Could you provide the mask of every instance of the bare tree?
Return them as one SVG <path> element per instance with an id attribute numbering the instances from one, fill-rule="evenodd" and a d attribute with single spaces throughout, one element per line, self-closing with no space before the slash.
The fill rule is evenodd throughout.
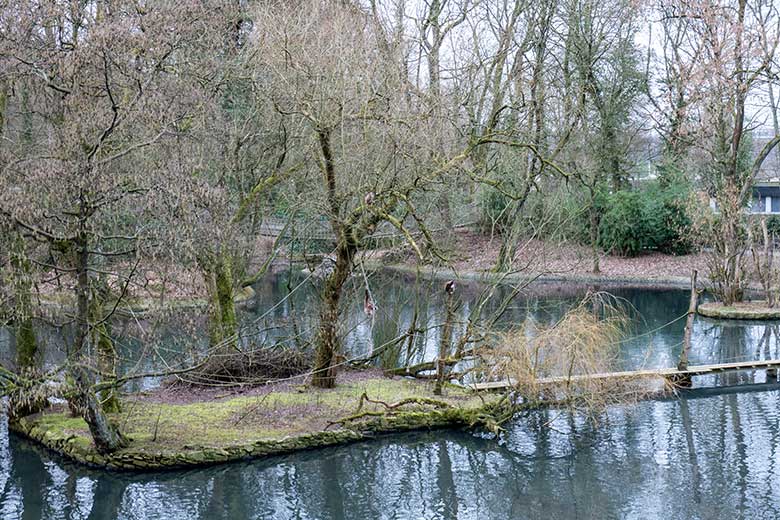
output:
<path id="1" fill-rule="evenodd" d="M 693 45 L 700 49 L 703 79 L 701 88 L 704 94 L 700 108 L 702 114 L 699 143 L 707 165 L 701 173 L 702 183 L 710 196 L 716 201 L 720 216 L 711 220 L 706 232 L 713 250 L 710 260 L 710 276 L 719 299 L 728 304 L 741 300 L 746 282 L 747 224 L 748 218 L 746 210 L 751 197 L 754 181 L 765 159 L 780 140 L 780 136 L 774 136 L 754 158 L 750 139 L 751 117 L 746 110 L 748 99 L 766 82 L 780 36 L 780 21 L 776 7 L 771 3 L 748 4 L 746 0 L 719 2 L 705 0 L 682 3 L 680 15 L 688 20 L 697 40 Z"/>
<path id="2" fill-rule="evenodd" d="M 298 176 L 303 176 L 309 215 L 325 215 L 336 242 L 332 255 L 333 269 L 323 282 L 319 332 L 315 341 L 314 386 L 331 387 L 335 382 L 335 367 L 340 350 L 339 330 L 342 291 L 365 240 L 383 224 L 400 233 L 421 258 L 420 236 L 435 252 L 435 247 L 421 214 L 417 211 L 416 200 L 440 181 L 443 174 L 467 159 L 469 152 L 463 151 L 446 160 L 438 159 L 434 165 L 417 163 L 416 158 L 431 150 L 431 137 L 438 133 L 438 120 L 408 104 L 404 94 L 408 88 L 403 65 L 380 52 L 382 34 L 375 24 L 375 18 L 358 9 L 346 9 L 334 3 L 303 2 L 295 5 L 276 5 L 259 13 L 256 20 L 257 48 L 256 75 L 263 78 L 268 94 L 287 128 L 302 129 L 293 138 L 299 145 L 289 152 L 293 162 L 300 160 L 305 164 Z M 416 239 L 410 230 L 413 223 L 420 232 Z"/>
<path id="3" fill-rule="evenodd" d="M 111 452 L 124 444 L 123 436 L 108 421 L 103 410 L 116 410 L 115 379 L 116 351 L 109 333 L 110 321 L 137 274 L 137 266 L 155 242 L 154 208 L 166 174 L 147 153 L 180 132 L 195 109 L 187 93 L 197 84 L 186 70 L 192 45 L 209 45 L 212 12 L 199 5 L 188 4 L 186 10 L 167 1 L 149 7 L 105 2 L 52 2 L 41 8 L 25 2 L 5 6 L 0 18 L 4 22 L 0 48 L 4 83 L 12 85 L 14 91 L 35 95 L 8 98 L 6 116 L 3 170 L 0 176 L 0 215 L 26 239 L 34 262 L 47 271 L 48 282 L 63 282 L 71 290 L 73 311 L 66 316 L 75 329 L 75 338 L 67 347 L 67 363 L 53 374 L 65 373 L 73 388 L 61 391 L 88 423 L 99 452 Z"/>
<path id="4" fill-rule="evenodd" d="M 590 243 L 593 254 L 593 273 L 600 271 L 598 250 L 602 208 L 601 199 L 610 190 L 617 191 L 627 185 L 627 153 L 637 126 L 632 120 L 632 113 L 644 82 L 638 67 L 638 56 L 634 40 L 637 29 L 637 13 L 631 4 L 620 0 L 610 2 L 578 1 L 569 2 L 567 10 L 568 54 L 571 65 L 570 96 L 576 100 L 576 110 L 581 114 L 577 131 L 577 143 L 569 150 L 566 161 L 568 168 L 584 190 L 583 199 L 588 212 Z"/>
<path id="5" fill-rule="evenodd" d="M 453 52 L 452 46 L 449 50 L 445 46 L 448 40 L 453 40 L 452 35 L 466 20 L 472 9 L 479 4 L 481 0 L 430 0 L 422 3 L 422 12 L 417 21 L 420 37 L 420 48 L 426 57 L 427 83 L 425 91 L 426 104 L 430 111 L 431 116 L 436 123 L 433 127 L 435 132 L 431 145 L 431 159 L 433 164 L 447 156 L 448 150 L 447 144 L 451 142 L 444 130 L 451 127 L 443 122 L 451 119 L 446 101 L 443 77 L 443 57 L 448 51 Z M 451 213 L 450 203 L 453 183 L 449 182 L 440 190 L 436 203 L 442 216 L 444 229 L 450 232 L 455 229 Z"/>
<path id="6" fill-rule="evenodd" d="M 654 109 L 649 115 L 655 122 L 663 143 L 663 155 L 661 163 L 661 182 L 671 181 L 673 176 L 682 176 L 686 161 L 696 141 L 697 127 L 697 107 L 703 97 L 702 83 L 705 75 L 701 61 L 703 49 L 703 42 L 697 38 L 690 19 L 684 15 L 684 5 L 679 2 L 669 2 L 661 0 L 650 13 L 657 13 L 660 17 L 661 34 L 660 39 L 661 56 L 654 60 L 650 56 L 648 62 L 648 83 L 655 78 L 655 83 L 648 86 L 648 97 Z M 649 69 L 651 63 L 658 72 L 654 76 Z"/>

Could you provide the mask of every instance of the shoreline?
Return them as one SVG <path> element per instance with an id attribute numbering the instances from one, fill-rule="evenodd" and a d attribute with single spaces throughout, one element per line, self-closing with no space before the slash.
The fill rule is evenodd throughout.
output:
<path id="1" fill-rule="evenodd" d="M 343 445 L 401 432 L 468 428 L 483 425 L 490 419 L 490 409 L 495 400 L 488 395 L 449 385 L 447 392 L 457 397 L 454 401 L 445 399 L 447 406 L 443 408 L 419 407 L 387 415 L 375 414 L 348 426 L 330 429 L 331 425 L 353 412 L 359 395 L 368 393 L 364 387 L 389 386 L 371 398 L 390 402 L 407 393 L 398 389 L 406 384 L 412 386 L 411 400 L 433 400 L 428 382 L 396 377 L 389 378 L 369 370 L 358 374 L 359 384 L 354 386 L 354 381 L 340 382 L 337 389 L 324 391 L 268 385 L 255 394 L 251 388 L 247 394 L 238 393 L 226 401 L 218 396 L 201 395 L 194 400 L 172 404 L 149 401 L 147 396 L 132 394 L 124 400 L 125 408 L 146 407 L 146 419 L 163 416 L 159 407 L 167 406 L 165 416 L 174 408 L 195 405 L 210 412 L 218 411 L 231 402 L 243 399 L 253 407 L 266 401 L 264 395 L 287 396 L 289 403 L 298 403 L 290 394 L 316 400 L 318 406 L 329 395 L 337 395 L 338 389 L 351 388 L 350 392 L 337 407 L 324 412 L 318 425 L 305 424 L 295 431 L 280 430 L 261 434 L 267 427 L 260 421 L 255 430 L 244 431 L 232 442 L 219 442 L 219 435 L 210 443 L 208 437 L 193 439 L 185 432 L 176 431 L 178 445 L 156 444 L 158 424 L 154 424 L 154 439 L 150 441 L 150 424 L 144 432 L 128 432 L 129 446 L 109 455 L 97 454 L 85 424 L 76 427 L 65 412 L 48 410 L 43 413 L 9 422 L 9 430 L 70 461 L 87 466 L 116 471 L 161 471 L 200 467 L 230 462 L 250 460 L 331 446 Z M 503 275 L 486 271 L 456 271 L 452 269 L 429 267 L 422 269 L 401 264 L 384 265 L 371 261 L 370 267 L 409 276 L 419 275 L 430 279 L 512 283 L 525 282 L 567 282 L 611 286 L 668 289 L 689 289 L 691 280 L 680 277 L 643 277 L 568 275 L 561 274 L 533 276 L 521 273 Z M 312 411 L 305 407 L 297 409 L 295 404 L 282 404 L 283 411 L 304 415 Z M 222 419 L 215 419 L 215 429 L 227 428 L 228 424 Z M 121 424 L 124 412 L 111 419 Z M 124 416 L 124 424 L 135 422 Z M 361 396 L 358 412 L 363 405 Z M 326 420 L 331 422 L 323 427 Z"/>
<path id="2" fill-rule="evenodd" d="M 225 463 L 252 460 L 326 447 L 345 445 L 375 438 L 380 436 L 406 432 L 464 428 L 469 426 L 468 418 L 480 411 L 455 409 L 447 411 L 407 412 L 391 417 L 374 419 L 363 423 L 359 429 L 328 430 L 287 437 L 276 440 L 260 440 L 249 443 L 223 447 L 204 447 L 176 452 L 162 450 L 155 452 L 126 448 L 108 456 L 100 455 L 90 448 L 91 442 L 80 436 L 52 434 L 50 430 L 42 430 L 36 421 L 25 418 L 18 421 L 9 421 L 8 426 L 10 431 L 70 461 L 94 468 L 116 471 L 162 471 L 188 469 Z"/>
<path id="3" fill-rule="evenodd" d="M 249 460 L 330 446 L 343 445 L 401 432 L 446 429 L 457 429 L 479 425 L 477 418 L 486 416 L 493 400 L 487 397 L 477 405 L 455 405 L 446 409 L 419 409 L 400 412 L 391 416 L 371 417 L 357 424 L 337 429 L 312 428 L 294 433 L 227 443 L 211 442 L 192 442 L 185 433 L 181 444 L 175 447 L 157 446 L 137 442 L 133 432 L 128 435 L 131 441 L 129 446 L 109 455 L 101 455 L 97 453 L 85 425 L 75 430 L 62 412 L 50 412 L 9 422 L 9 430 L 70 461 L 88 466 L 115 471 L 160 471 L 200 467 L 229 462 Z M 530 282 L 570 282 L 628 287 L 646 287 L 680 289 L 689 287 L 690 281 L 683 278 L 640 278 L 570 275 L 554 275 L 532 276 L 522 273 L 503 275 L 486 271 L 457 271 L 450 269 L 429 267 L 422 269 L 401 264 L 384 265 L 373 261 L 370 267 L 410 276 L 420 275 L 435 280 L 453 279 L 482 282 L 501 281 L 505 283 Z M 430 398 L 429 383 L 381 376 L 384 381 L 406 381 L 419 387 L 414 395 Z M 213 398 L 196 404 L 209 409 L 219 409 L 224 401 Z M 151 312 L 158 309 L 148 306 L 133 305 L 133 312 Z M 144 397 L 132 396 L 125 400 L 125 408 L 134 407 L 136 400 Z M 304 395 L 313 396 L 319 401 L 319 391 L 308 390 Z M 480 394 L 466 390 L 471 398 L 482 399 Z M 250 294 L 241 299 L 245 301 L 252 299 Z M 358 393 L 352 393 L 353 405 Z M 339 416 L 330 416 L 330 420 L 338 420 Z M 175 308 L 184 308 L 179 301 Z M 53 418 L 58 419 L 53 423 L 47 421 Z"/>
<path id="4" fill-rule="evenodd" d="M 206 308 L 209 304 L 208 300 L 202 297 L 168 298 L 161 304 L 158 298 L 147 297 L 138 299 L 131 299 L 119 305 L 116 309 L 116 314 L 123 317 L 142 316 L 146 314 L 168 311 L 180 311 Z M 43 308 L 62 310 L 71 310 L 75 308 L 72 301 L 62 301 L 55 298 L 50 298 L 41 297 L 41 304 Z M 239 306 L 247 304 L 257 295 L 251 286 L 246 286 L 237 291 L 234 297 L 234 303 Z"/>
<path id="5" fill-rule="evenodd" d="M 409 432 L 427 432 L 440 430 L 465 431 L 476 429 L 488 430 L 496 402 L 489 398 L 500 394 L 496 392 L 479 392 L 485 397 L 480 406 L 472 407 L 467 406 L 433 410 L 413 410 L 370 418 L 350 427 L 313 431 L 271 439 L 262 439 L 229 445 L 190 445 L 185 443 L 178 450 L 152 449 L 131 445 L 107 456 L 96 453 L 91 438 L 63 429 L 57 431 L 41 427 L 41 421 L 30 417 L 8 422 L 8 430 L 41 449 L 60 457 L 68 462 L 95 469 L 122 473 L 161 472 L 201 468 L 228 463 L 257 460 L 323 448 L 341 446 Z M 623 405 L 630 406 L 641 401 L 667 401 L 681 399 L 705 399 L 720 395 L 774 391 L 780 391 L 777 383 L 766 382 L 735 385 L 669 389 L 662 384 L 636 401 L 625 401 Z M 564 401 L 540 401 L 529 405 L 521 405 L 514 411 L 541 409 L 562 404 Z"/>
<path id="6" fill-rule="evenodd" d="M 455 430 L 465 431 L 477 429 L 493 431 L 497 413 L 503 413 L 498 398 L 502 392 L 477 391 L 455 385 L 447 385 L 440 405 L 429 406 L 434 400 L 430 395 L 428 382 L 395 377 L 387 379 L 391 386 L 410 384 L 419 388 L 403 400 L 416 403 L 415 407 L 396 412 L 388 408 L 381 409 L 384 413 L 365 409 L 362 396 L 356 412 L 353 407 L 347 417 L 338 414 L 319 418 L 327 422 L 327 426 L 304 426 L 304 430 L 289 434 L 266 435 L 261 424 L 249 431 L 248 439 L 230 442 L 220 442 L 220 434 L 207 434 L 199 438 L 186 431 L 177 431 L 175 447 L 154 439 L 143 441 L 143 432 L 128 432 L 129 445 L 109 455 L 97 454 L 83 419 L 70 417 L 65 409 L 51 410 L 20 419 L 8 421 L 8 430 L 33 444 L 69 462 L 102 470 L 121 472 L 155 472 L 199 468 L 234 462 L 257 460 L 327 447 L 342 446 L 395 434 L 418 431 Z M 684 397 L 688 399 L 708 398 L 716 395 L 749 392 L 779 391 L 777 382 L 670 389 L 659 378 L 655 388 L 638 397 L 637 401 L 667 401 Z M 243 396 L 226 400 L 198 401 L 164 406 L 185 408 L 192 404 L 209 409 L 218 409 L 223 405 L 247 397 Z M 565 400 L 543 400 L 520 405 L 513 411 L 513 415 L 524 409 L 540 409 L 563 404 Z M 305 396 L 319 401 L 325 391 L 307 390 Z M 253 394 L 252 406 L 265 401 L 262 394 Z M 219 432 L 231 426 L 223 421 L 212 426 Z M 123 402 L 129 408 L 134 408 L 138 401 L 128 399 Z M 114 423 L 125 414 L 119 413 L 110 417 Z M 298 413 L 294 406 L 287 405 L 289 412 Z M 140 414 L 149 417 L 149 410 L 142 410 Z M 636 401 L 628 400 L 623 405 L 631 406 Z M 371 403 L 383 403 L 374 399 Z M 341 405 L 356 403 L 347 401 Z"/>
<path id="7" fill-rule="evenodd" d="M 343 445 L 400 432 L 479 427 L 492 419 L 491 408 L 496 402 L 495 394 L 479 394 L 462 387 L 447 385 L 443 396 L 432 396 L 430 382 L 397 377 L 388 378 L 373 371 L 356 374 L 332 390 L 301 389 L 297 387 L 286 387 L 280 390 L 261 388 L 250 390 L 253 394 L 219 399 L 195 394 L 195 400 L 183 401 L 163 395 L 135 396 L 123 400 L 124 411 L 110 416 L 113 423 L 120 424 L 130 442 L 128 446 L 108 455 L 97 453 L 86 425 L 81 418 L 72 418 L 66 409 L 49 408 L 38 414 L 7 422 L 10 431 L 70 461 L 91 467 L 115 471 L 160 471 L 208 466 L 222 463 L 257 459 L 330 446 Z M 396 400 L 409 403 L 396 409 L 384 407 Z M 239 428 L 235 425 L 250 413 L 256 415 Z M 174 423 L 160 423 L 160 416 L 175 416 Z M 272 395 L 276 402 L 267 399 Z"/>
<path id="8" fill-rule="evenodd" d="M 571 282 L 586 285 L 593 284 L 625 287 L 630 288 L 683 289 L 690 289 L 690 278 L 673 276 L 653 277 L 631 277 L 619 275 L 557 274 L 529 274 L 519 273 L 503 274 L 490 271 L 463 270 L 428 266 L 419 270 L 419 275 L 436 280 L 459 280 L 483 282 L 520 283 L 528 282 L 533 283 L 540 282 L 544 283 Z M 416 276 L 418 272 L 417 268 L 403 264 L 382 264 L 378 262 L 370 262 L 368 266 L 383 269 L 401 274 Z"/>

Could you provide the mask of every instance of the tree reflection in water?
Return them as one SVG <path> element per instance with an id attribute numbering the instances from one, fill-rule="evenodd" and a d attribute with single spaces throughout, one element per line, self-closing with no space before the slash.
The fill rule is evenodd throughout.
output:
<path id="1" fill-rule="evenodd" d="M 4 419 L 0 420 L 0 519 L 62 519 L 226 519 L 249 518 L 302 519 L 433 518 L 519 519 L 552 518 L 780 518 L 780 433 L 780 391 L 708 396 L 695 393 L 682 400 L 643 402 L 633 407 L 611 407 L 597 427 L 581 418 L 547 409 L 520 417 L 511 425 L 508 436 L 500 442 L 455 432 L 399 435 L 344 447 L 305 452 L 285 457 L 182 472 L 123 474 L 91 470 L 69 464 L 16 437 L 9 437 Z M 623 368 L 675 366 L 683 333 L 683 321 L 663 326 L 687 310 L 685 291 L 615 290 L 637 310 L 633 338 L 621 345 Z M 422 324 L 436 324 L 443 311 L 435 298 L 420 298 L 404 280 L 390 279 L 372 289 L 383 310 L 373 328 L 359 327 L 361 308 L 348 313 L 348 348 L 356 352 L 367 351 L 408 329 L 415 313 Z M 778 323 L 696 320 L 690 364 L 778 357 Z M 506 323 L 516 323 L 527 317 L 541 323 L 552 323 L 585 289 L 568 286 L 533 287 L 507 310 Z M 283 278 L 275 278 L 258 288 L 258 300 L 245 311 L 244 319 L 250 321 L 269 307 L 262 302 L 278 301 L 287 286 Z M 763 371 L 705 377 L 696 384 L 764 382 Z M 435 354 L 436 328 L 418 336 L 414 355 L 418 361 Z M 0 328 L 0 357 L 12 355 L 13 337 Z M 462 310 L 466 314 L 479 289 L 464 286 Z M 268 320 L 285 325 L 293 310 L 281 306 Z M 301 293 L 289 304 L 305 310 L 312 295 Z M 51 342 L 46 355 L 57 356 L 56 335 L 41 334 Z M 410 300 L 411 293 L 424 303 L 414 306 Z M 405 345 L 397 355 L 407 356 Z"/>
<path id="2" fill-rule="evenodd" d="M 449 518 L 766 518 L 780 516 L 780 474 L 777 470 L 779 447 L 780 391 L 768 391 L 648 402 L 610 409 L 597 426 L 580 418 L 548 409 L 517 418 L 505 440 L 497 441 L 455 432 L 436 432 L 392 436 L 348 446 L 313 451 L 277 458 L 182 472 L 127 474 L 90 470 L 64 462 L 12 435 L 10 441 L 4 424 L 0 429 L 0 512 L 2 519 L 37 518 L 98 519 L 198 519 L 270 518 L 279 519 Z"/>

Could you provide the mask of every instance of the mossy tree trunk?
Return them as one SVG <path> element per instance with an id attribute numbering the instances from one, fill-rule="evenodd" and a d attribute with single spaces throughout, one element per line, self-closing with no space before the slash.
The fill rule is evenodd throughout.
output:
<path id="1" fill-rule="evenodd" d="M 111 380 L 116 380 L 117 375 L 116 372 L 118 362 L 116 348 L 110 336 L 110 326 L 104 323 L 94 328 L 93 333 L 95 336 L 95 344 L 97 348 L 98 364 L 101 371 Z M 121 411 L 121 405 L 117 388 L 113 387 L 100 393 L 100 400 L 103 410 L 108 413 L 117 413 Z"/>
<path id="2" fill-rule="evenodd" d="M 91 320 L 90 343 L 96 349 L 97 365 L 104 378 L 108 381 L 116 381 L 117 373 L 118 355 L 113 341 L 111 337 L 111 327 L 104 310 L 104 305 L 108 297 L 109 292 L 107 284 L 104 280 L 96 280 L 90 303 Z M 99 393 L 99 399 L 103 410 L 107 413 L 117 413 L 121 410 L 121 406 L 117 388 L 112 387 Z"/>
<path id="3" fill-rule="evenodd" d="M 320 323 L 315 345 L 315 356 L 311 385 L 322 388 L 331 388 L 335 386 L 336 368 L 336 360 L 340 350 L 340 340 L 338 336 L 338 324 L 340 312 L 340 304 L 343 288 L 353 269 L 355 256 L 364 239 L 372 234 L 380 222 L 387 221 L 410 237 L 403 225 L 393 214 L 399 204 L 399 196 L 394 193 L 367 193 L 362 202 L 345 215 L 343 209 L 344 195 L 339 193 L 336 169 L 331 140 L 331 129 L 324 127 L 316 128 L 317 141 L 321 154 L 320 166 L 323 176 L 328 215 L 332 231 L 337 238 L 335 265 L 333 271 L 326 280 L 321 295 Z"/>
<path id="4" fill-rule="evenodd" d="M 102 306 L 100 301 L 106 293 L 99 290 L 99 284 L 95 285 L 91 273 L 94 272 L 92 238 L 88 223 L 95 210 L 87 201 L 86 195 L 82 193 L 79 209 L 79 228 L 74 240 L 64 248 L 73 254 L 76 279 L 76 294 L 77 306 L 75 342 L 68 353 L 71 358 L 82 362 L 69 365 L 69 375 L 73 383 L 73 390 L 69 400 L 70 408 L 79 414 L 86 422 L 92 435 L 97 451 L 102 454 L 110 453 L 126 445 L 126 441 L 116 427 L 110 424 L 103 408 L 95 392 L 95 376 L 89 367 L 89 353 L 99 351 L 99 346 L 94 344 L 96 337 L 108 337 L 106 325 L 108 317 L 99 310 Z M 110 356 L 113 365 L 116 359 L 112 352 Z M 108 348 L 104 342 L 103 348 Z"/>
<path id="5" fill-rule="evenodd" d="M 21 370 L 34 368 L 37 363 L 37 343 L 32 316 L 32 267 L 26 252 L 24 240 L 18 232 L 14 230 L 10 232 L 11 237 L 10 259 L 12 270 L 12 284 L 14 288 L 15 307 L 14 328 L 16 343 L 16 360 L 17 368 Z M 0 80 L 0 139 L 4 134 L 8 95 L 8 85 L 6 81 Z"/>
<path id="6" fill-rule="evenodd" d="M 0 80 L 0 136 L 2 136 L 4 132 L 4 128 L 6 116 L 5 116 L 7 108 L 8 92 L 8 86 L 6 80 Z"/>
<path id="7" fill-rule="evenodd" d="M 444 383 L 447 378 L 447 374 L 449 370 L 448 359 L 452 343 L 452 339 L 455 317 L 455 306 L 456 308 L 454 289 L 455 285 L 454 282 L 448 282 L 445 288 L 445 320 L 443 325 L 436 366 L 436 381 L 433 392 L 436 395 L 441 395 Z"/>
<path id="8" fill-rule="evenodd" d="M 340 311 L 340 303 L 343 287 L 351 272 L 353 265 L 354 256 L 357 251 L 357 242 L 347 233 L 343 231 L 336 254 L 336 263 L 333 271 L 327 279 L 323 288 L 319 332 L 316 340 L 314 370 L 312 381 L 313 386 L 323 388 L 331 388 L 335 386 L 336 374 L 334 363 L 340 350 L 340 340 L 338 336 L 338 327 Z"/>
<path id="9" fill-rule="evenodd" d="M 115 426 L 110 422 L 98 400 L 93 388 L 94 381 L 88 372 L 82 368 L 74 368 L 74 378 L 76 390 L 76 395 L 74 402 L 88 426 L 98 453 L 103 454 L 111 453 L 127 445 L 127 440 Z"/>
<path id="10" fill-rule="evenodd" d="M 210 259 L 201 261 L 201 265 L 206 281 L 209 303 L 208 315 L 209 319 L 208 327 L 210 346 L 213 351 L 220 352 L 233 352 L 238 346 L 238 328 L 234 298 L 234 288 L 233 261 L 229 255 L 223 252 Z"/>
<path id="11" fill-rule="evenodd" d="M 32 282 L 31 273 L 32 267 L 26 253 L 24 242 L 19 234 L 15 232 L 10 257 L 13 273 L 14 296 L 15 300 L 14 321 L 14 328 L 16 343 L 16 360 L 17 368 L 21 370 L 31 369 L 37 366 L 38 357 L 38 348 L 32 316 Z"/>

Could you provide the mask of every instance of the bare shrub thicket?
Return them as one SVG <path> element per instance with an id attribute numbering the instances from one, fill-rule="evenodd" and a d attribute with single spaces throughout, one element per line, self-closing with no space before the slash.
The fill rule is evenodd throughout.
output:
<path id="1" fill-rule="evenodd" d="M 630 327 L 630 311 L 624 302 L 606 293 L 594 293 L 589 295 L 552 325 L 544 326 L 527 320 L 519 328 L 497 335 L 496 341 L 483 354 L 488 361 L 488 377 L 509 381 L 513 389 L 523 401 L 533 403 L 545 401 L 573 406 L 582 411 L 596 413 L 611 403 L 631 401 L 654 389 L 646 380 L 629 380 L 617 377 L 599 377 L 619 367 L 619 347 Z"/>

